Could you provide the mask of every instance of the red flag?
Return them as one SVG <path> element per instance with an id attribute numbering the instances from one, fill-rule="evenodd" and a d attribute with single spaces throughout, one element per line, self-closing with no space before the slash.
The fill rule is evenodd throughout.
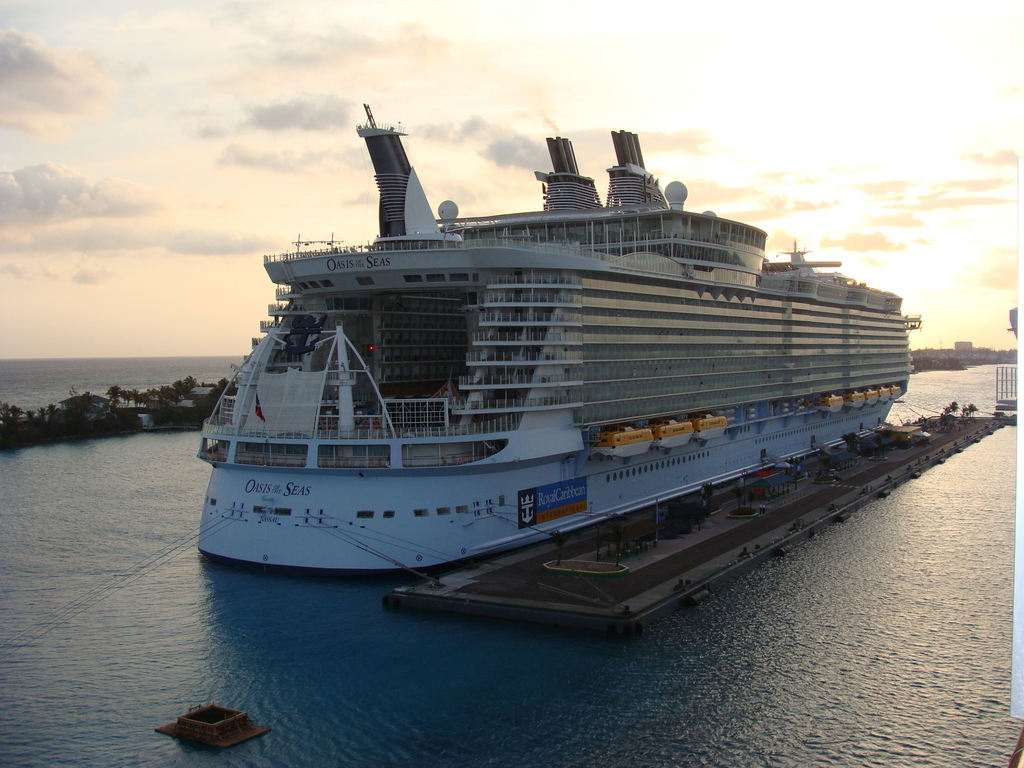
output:
<path id="1" fill-rule="evenodd" d="M 263 414 L 257 391 L 255 402 L 255 413 L 261 420 L 265 422 L 266 420 Z"/>

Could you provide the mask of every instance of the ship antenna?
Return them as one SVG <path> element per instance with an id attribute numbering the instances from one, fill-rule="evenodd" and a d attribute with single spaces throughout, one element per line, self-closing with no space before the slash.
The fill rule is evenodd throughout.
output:
<path id="1" fill-rule="evenodd" d="M 371 109 L 369 105 L 364 103 L 364 107 L 368 120 L 368 124 L 370 128 L 377 128 L 375 121 L 373 117 Z"/>

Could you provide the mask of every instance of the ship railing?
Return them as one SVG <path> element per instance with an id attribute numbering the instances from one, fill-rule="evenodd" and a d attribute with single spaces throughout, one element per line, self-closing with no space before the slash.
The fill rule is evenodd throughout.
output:
<path id="1" fill-rule="evenodd" d="M 453 240 L 395 240 L 379 243 L 348 247 L 334 246 L 326 248 L 264 255 L 264 263 L 282 262 L 343 254 L 364 254 L 399 251 L 445 250 L 461 250 L 490 247 L 495 248 L 507 248 L 597 258 L 604 260 L 612 260 L 608 255 L 587 249 L 572 241 L 556 242 L 552 241 L 535 242 L 509 238 L 482 238 L 459 241 Z"/>
<path id="2" fill-rule="evenodd" d="M 282 325 L 280 321 L 260 321 L 260 331 L 264 333 L 281 328 Z"/>
<path id="3" fill-rule="evenodd" d="M 240 464 L 260 466 L 297 467 L 305 467 L 307 462 L 307 454 L 277 454 L 237 450 L 235 456 L 235 463 Z"/>
<path id="4" fill-rule="evenodd" d="M 484 294 L 483 305 L 496 304 L 559 305 L 582 305 L 582 296 L 578 294 L 558 293 L 536 293 L 532 292 L 519 294 L 512 292 L 493 292 Z"/>
<path id="5" fill-rule="evenodd" d="M 584 405 L 578 396 L 552 396 L 540 398 L 516 398 L 455 401 L 452 405 L 452 413 L 458 413 L 489 410 L 515 410 L 520 411 L 561 407 L 575 407 Z"/>
<path id="6" fill-rule="evenodd" d="M 308 313 L 302 305 L 292 305 L 270 304 L 268 306 L 268 315 L 275 316 L 279 316 L 297 313 Z"/>
<path id="7" fill-rule="evenodd" d="M 459 377 L 459 387 L 465 388 L 506 386 L 517 387 L 525 387 L 549 385 L 577 385 L 583 383 L 582 374 L 565 374 L 533 376 L 485 376 L 481 377 L 463 376 Z"/>
<path id="8" fill-rule="evenodd" d="M 479 323 L 487 323 L 518 324 L 532 323 L 552 325 L 582 325 L 582 313 L 576 312 L 559 312 L 548 315 L 529 312 L 520 314 L 507 312 L 480 312 Z"/>
<path id="9" fill-rule="evenodd" d="M 328 456 L 317 456 L 317 466 L 321 468 L 386 468 L 390 466 L 390 457 L 350 457 Z"/>
<path id="10" fill-rule="evenodd" d="M 525 362 L 541 363 L 550 362 L 570 362 L 583 360 L 583 351 L 549 352 L 545 353 L 535 352 L 512 354 L 490 351 L 469 351 L 466 355 L 466 363 L 486 363 Z"/>
<path id="11" fill-rule="evenodd" d="M 388 440 L 393 437 L 389 430 L 373 428 L 358 428 L 350 430 L 332 429 L 319 429 L 307 431 L 261 429 L 238 427 L 227 424 L 215 424 L 208 420 L 203 424 L 203 431 L 212 434 L 251 438 L 283 440 L 320 440 L 339 441 L 343 440 L 376 441 Z M 519 415 L 508 415 L 497 418 L 492 418 L 485 421 L 462 424 L 450 424 L 446 426 L 412 426 L 408 425 L 396 430 L 399 438 L 438 438 L 471 436 L 513 431 L 518 429 L 520 420 Z"/>
<path id="12" fill-rule="evenodd" d="M 561 344 L 574 343 L 582 343 L 584 334 L 573 332 L 564 333 L 552 332 L 540 332 L 522 331 L 514 332 L 482 331 L 475 331 L 472 336 L 472 342 L 507 342 L 524 344 L 525 343 L 557 343 Z"/>
<path id="13" fill-rule="evenodd" d="M 577 275 L 539 274 L 525 274 L 521 275 L 499 275 L 488 278 L 487 288 L 521 285 L 559 285 L 582 286 L 582 279 Z"/>

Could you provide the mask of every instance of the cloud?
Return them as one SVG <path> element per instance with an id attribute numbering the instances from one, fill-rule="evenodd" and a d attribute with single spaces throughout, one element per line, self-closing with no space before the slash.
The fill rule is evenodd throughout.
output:
<path id="1" fill-rule="evenodd" d="M 889 240 L 885 234 L 881 232 L 871 233 L 850 233 L 840 238 L 824 237 L 819 242 L 819 248 L 841 248 L 848 251 L 861 252 L 875 251 L 890 252 L 907 249 L 904 243 L 895 243 Z"/>
<path id="2" fill-rule="evenodd" d="M 84 285 L 93 285 L 108 281 L 114 276 L 104 268 L 96 269 L 83 268 L 78 269 L 75 275 L 71 278 L 73 282 Z"/>
<path id="3" fill-rule="evenodd" d="M 294 31 L 274 31 L 266 43 L 268 54 L 260 58 L 269 58 L 273 64 L 303 67 L 323 65 L 373 55 L 387 50 L 384 43 L 362 33 L 343 27 L 335 25 L 320 34 L 311 34 Z"/>
<path id="4" fill-rule="evenodd" d="M 0 127 L 47 139 L 63 138 L 68 132 L 67 119 L 79 117 L 94 117 L 100 115 L 116 88 L 99 54 L 84 50 L 48 47 L 40 37 L 13 29 L 0 30 L 0 102 Z"/>
<path id="5" fill-rule="evenodd" d="M 919 219 L 910 212 L 905 212 L 883 215 L 868 215 L 867 220 L 870 225 L 875 226 L 897 227 L 904 228 L 916 228 L 924 226 L 925 222 Z"/>
<path id="6" fill-rule="evenodd" d="M 528 169 L 542 168 L 550 162 L 546 147 L 535 140 L 523 134 L 514 133 L 507 136 L 495 139 L 479 152 L 479 155 L 501 167 L 513 166 Z"/>
<path id="7" fill-rule="evenodd" d="M 687 205 L 691 206 L 696 205 L 702 208 L 756 198 L 762 192 L 758 186 L 749 186 L 733 187 L 724 185 L 714 181 L 699 179 L 692 182 L 687 183 L 688 193 Z"/>
<path id="8" fill-rule="evenodd" d="M 197 227 L 175 227 L 161 226 L 153 227 L 92 224 L 88 226 L 52 227 L 31 233 L 31 240 L 4 246 L 8 252 L 19 251 L 24 254 L 49 253 L 55 256 L 86 253 L 96 256 L 117 256 L 127 253 L 134 255 L 144 252 L 196 256 L 228 256 L 249 255 L 273 251 L 280 245 L 276 240 L 258 235 Z"/>
<path id="9" fill-rule="evenodd" d="M 723 217 L 748 223 L 755 223 L 772 220 L 802 212 L 829 209 L 839 205 L 839 200 L 814 202 L 805 200 L 792 200 L 788 196 L 780 194 L 774 195 L 763 195 L 758 201 L 762 207 L 757 209 L 734 212 L 720 212 Z M 751 188 L 752 193 L 757 194 L 757 188 Z"/>
<path id="10" fill-rule="evenodd" d="M 470 138 L 490 135 L 496 132 L 509 132 L 507 128 L 495 126 L 482 117 L 475 115 L 467 119 L 460 126 L 452 123 L 440 124 L 428 124 L 417 128 L 417 134 L 429 140 L 447 144 L 461 144 Z"/>
<path id="11" fill-rule="evenodd" d="M 643 151 L 648 155 L 676 153 L 699 156 L 707 156 L 714 152 L 718 143 L 709 132 L 698 129 L 689 129 L 673 132 L 663 132 L 657 131 L 645 132 L 640 135 Z"/>
<path id="12" fill-rule="evenodd" d="M 277 242 L 264 237 L 231 232 L 195 228 L 168 232 L 164 244 L 169 251 L 176 254 L 212 256 L 247 255 L 272 249 Z"/>
<path id="13" fill-rule="evenodd" d="M 493 123 L 475 115 L 460 124 L 448 123 L 423 125 L 416 132 L 429 140 L 445 144 L 460 145 L 470 141 L 485 145 L 477 152 L 480 156 L 500 167 L 516 167 L 535 170 L 551 167 L 546 144 L 502 124 Z"/>
<path id="14" fill-rule="evenodd" d="M 0 226 L 21 223 L 65 221 L 80 218 L 105 217 L 130 217 L 148 214 L 162 207 L 156 193 L 149 188 L 124 179 L 106 178 L 92 184 L 76 169 L 52 163 L 46 163 L 24 167 L 12 172 L 0 171 Z"/>
<path id="15" fill-rule="evenodd" d="M 1003 188 L 1013 183 L 1012 179 L 995 177 L 997 178 L 953 180 L 932 185 L 933 188 L 939 190 L 964 190 L 974 192 L 980 192 Z"/>
<path id="16" fill-rule="evenodd" d="M 973 206 L 1006 204 L 1014 201 L 1011 199 L 994 197 L 970 196 L 951 197 L 947 195 L 951 191 L 963 190 L 970 192 L 984 191 L 1000 188 L 1010 184 L 1010 180 L 999 178 L 965 179 L 927 184 L 917 184 L 904 180 L 890 180 L 851 185 L 853 188 L 865 193 L 890 210 L 920 212 L 944 209 L 956 209 Z"/>
<path id="17" fill-rule="evenodd" d="M 890 204 L 885 206 L 893 210 L 930 211 L 946 209 L 959 209 L 967 207 L 1006 204 L 1016 202 L 1012 199 L 1005 198 L 977 196 L 973 197 L 946 197 L 943 191 L 920 196 L 917 201 L 912 201 L 901 204 Z"/>
<path id="18" fill-rule="evenodd" d="M 246 125 L 269 131 L 295 129 L 310 131 L 336 131 L 341 126 L 346 126 L 351 122 L 352 102 L 329 94 L 320 96 L 303 95 L 284 102 L 249 106 L 248 111 L 249 116 Z"/>
<path id="19" fill-rule="evenodd" d="M 243 144 L 233 143 L 225 148 L 216 164 L 223 166 L 235 166 L 276 171 L 282 173 L 297 173 L 307 166 L 320 164 L 333 156 L 326 150 L 318 151 L 307 150 L 300 154 L 288 150 L 280 151 L 260 150 Z"/>
<path id="20" fill-rule="evenodd" d="M 901 198 L 907 195 L 909 191 L 913 186 L 911 182 L 904 180 L 888 180 L 885 181 L 856 184 L 852 185 L 854 189 L 861 191 L 873 197 L 880 198 Z"/>
<path id="21" fill-rule="evenodd" d="M 1017 256 L 1016 249 L 1012 247 L 989 248 L 983 253 L 978 261 L 968 264 L 964 274 L 964 280 L 969 284 L 992 290 L 1017 293 Z"/>
<path id="22" fill-rule="evenodd" d="M 0 267 L 0 274 L 4 274 L 9 275 L 18 279 L 25 280 L 29 279 L 30 275 L 23 267 L 15 264 L 7 264 Z"/>
<path id="23" fill-rule="evenodd" d="M 988 154 L 979 152 L 973 153 L 964 153 L 961 158 L 981 165 L 998 166 L 1009 166 L 1016 165 L 1019 153 L 1011 149 L 1001 149 Z"/>

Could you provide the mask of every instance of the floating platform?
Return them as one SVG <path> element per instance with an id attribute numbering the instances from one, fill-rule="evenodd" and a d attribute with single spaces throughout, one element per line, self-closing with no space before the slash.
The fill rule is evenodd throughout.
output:
<path id="1" fill-rule="evenodd" d="M 213 703 L 191 707 L 187 713 L 178 717 L 176 721 L 157 728 L 156 732 L 176 737 L 183 738 L 219 747 L 229 747 L 249 739 L 269 732 L 271 728 L 258 726 L 253 723 L 246 712 L 219 706 Z"/>
<path id="2" fill-rule="evenodd" d="M 625 528 L 618 540 L 635 544 L 619 559 L 629 570 L 613 579 L 591 579 L 578 572 L 580 567 L 553 569 L 557 547 L 550 541 L 463 567 L 431 580 L 394 589 L 382 598 L 386 608 L 431 610 L 595 630 L 620 635 L 638 634 L 648 623 L 708 597 L 717 587 L 772 557 L 783 556 L 797 544 L 903 484 L 1002 426 L 998 420 L 979 418 L 961 426 L 960 431 L 933 434 L 931 445 L 893 449 L 886 464 L 865 461 L 844 471 L 842 480 L 824 486 L 804 479 L 793 492 L 771 503 L 768 513 L 751 518 L 707 517 L 697 530 L 674 539 L 649 541 L 659 527 L 652 522 L 652 508 L 617 521 Z M 577 534 L 561 548 L 562 567 L 572 562 L 616 563 L 607 524 Z M 712 502 L 726 504 L 733 494 L 723 493 Z"/>

